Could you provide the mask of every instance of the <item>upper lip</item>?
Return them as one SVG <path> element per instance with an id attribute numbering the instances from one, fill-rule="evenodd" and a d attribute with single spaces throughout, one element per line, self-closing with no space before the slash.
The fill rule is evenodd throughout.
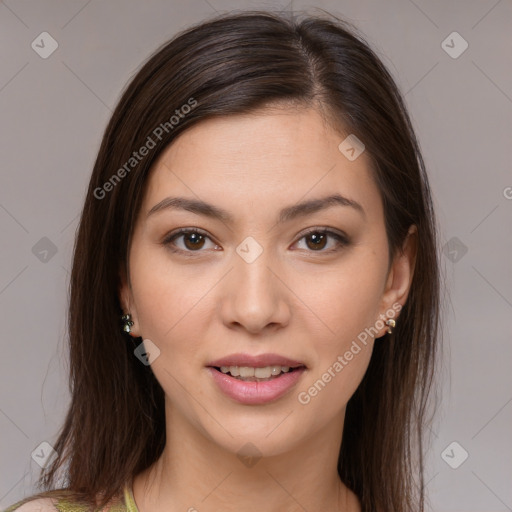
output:
<path id="1" fill-rule="evenodd" d="M 249 367 L 262 367 L 278 365 L 293 367 L 300 367 L 307 366 L 303 363 L 277 354 L 268 353 L 262 354 L 256 356 L 242 353 L 232 354 L 222 358 L 213 361 L 207 364 L 207 366 L 214 367 L 228 366 Z"/>

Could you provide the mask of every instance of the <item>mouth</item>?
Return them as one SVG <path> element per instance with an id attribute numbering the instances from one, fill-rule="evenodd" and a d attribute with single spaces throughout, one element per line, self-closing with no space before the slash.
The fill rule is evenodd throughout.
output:
<path id="1" fill-rule="evenodd" d="M 273 380 L 285 374 L 289 374 L 305 368 L 305 365 L 300 364 L 295 366 L 277 365 L 272 365 L 261 367 L 239 366 L 213 366 L 211 367 L 219 372 L 230 376 L 238 380 L 249 382 L 263 382 Z"/>
<path id="2" fill-rule="evenodd" d="M 214 384 L 224 395 L 238 403 L 246 405 L 264 405 L 282 399 L 290 393 L 293 388 L 297 386 L 302 376 L 307 370 L 306 365 L 286 358 L 265 355 L 253 358 L 245 356 L 231 356 L 211 363 L 207 368 Z"/>
<path id="3" fill-rule="evenodd" d="M 240 381 L 253 382 L 263 382 L 273 380 L 298 371 L 307 369 L 306 365 L 301 361 L 293 359 L 277 354 L 271 353 L 267 353 L 256 355 L 245 353 L 237 353 L 209 362 L 207 366 L 227 376 Z"/>

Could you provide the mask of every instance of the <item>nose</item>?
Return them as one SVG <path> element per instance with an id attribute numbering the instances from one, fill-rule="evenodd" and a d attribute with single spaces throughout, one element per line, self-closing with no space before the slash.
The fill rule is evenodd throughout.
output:
<path id="1" fill-rule="evenodd" d="M 223 281 L 221 313 L 224 324 L 230 328 L 243 328 L 252 334 L 256 334 L 266 330 L 277 330 L 288 325 L 290 318 L 290 293 L 278 271 L 264 252 L 255 261 L 248 263 L 236 254 L 234 256 L 234 267 Z"/>

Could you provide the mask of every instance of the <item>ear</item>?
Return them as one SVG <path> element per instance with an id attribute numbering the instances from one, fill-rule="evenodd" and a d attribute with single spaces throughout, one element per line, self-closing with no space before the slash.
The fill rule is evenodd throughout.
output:
<path id="1" fill-rule="evenodd" d="M 412 282 L 416 260 L 417 252 L 417 226 L 411 225 L 405 239 L 401 249 L 396 254 L 389 270 L 387 279 L 381 302 L 380 311 L 380 318 L 384 320 L 393 317 L 386 311 L 392 311 L 396 312 L 394 318 L 396 322 L 398 316 L 398 312 L 406 302 Z M 376 336 L 379 337 L 387 333 L 387 326 Z"/>
<path id="2" fill-rule="evenodd" d="M 141 336 L 139 328 L 139 324 L 131 287 L 131 283 L 129 281 L 128 274 L 125 265 L 122 263 L 119 274 L 119 280 L 120 284 L 119 289 L 119 301 L 124 314 L 130 314 L 132 318 L 131 319 L 135 324 L 131 328 L 130 336 L 137 337 Z"/>

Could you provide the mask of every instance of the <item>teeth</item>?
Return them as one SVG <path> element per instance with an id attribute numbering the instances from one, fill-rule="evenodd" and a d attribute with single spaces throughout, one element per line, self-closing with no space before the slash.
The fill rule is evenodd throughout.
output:
<path id="1" fill-rule="evenodd" d="M 278 376 L 282 372 L 284 373 L 289 372 L 290 368 L 289 366 L 273 365 L 275 366 L 268 366 L 261 368 L 248 367 L 228 366 L 221 366 L 220 368 L 222 373 L 230 373 L 234 378 L 239 376 L 243 378 L 255 377 L 258 378 L 269 378 L 272 376 Z"/>

